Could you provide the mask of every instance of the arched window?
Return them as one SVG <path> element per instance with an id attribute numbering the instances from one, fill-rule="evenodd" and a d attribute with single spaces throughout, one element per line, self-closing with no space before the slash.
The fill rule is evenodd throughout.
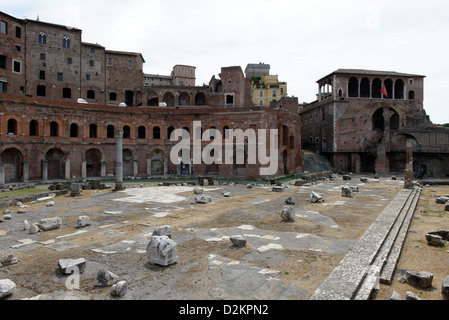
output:
<path id="1" fill-rule="evenodd" d="M 172 133 L 174 131 L 174 127 L 170 126 L 169 128 L 168 126 L 167 133 L 167 139 L 169 140 Z"/>
<path id="2" fill-rule="evenodd" d="M 359 95 L 358 81 L 357 78 L 353 77 L 352 76 L 349 80 L 348 87 L 348 96 L 351 97 L 358 97 Z"/>
<path id="3" fill-rule="evenodd" d="M 382 83 L 380 79 L 379 78 L 375 78 L 372 83 L 372 88 L 371 97 L 374 98 L 381 98 L 381 93 Z"/>
<path id="4" fill-rule="evenodd" d="M 393 98 L 393 81 L 390 79 L 386 79 L 384 82 L 385 87 L 387 92 L 387 96 L 384 95 L 384 98 L 391 99 Z"/>
<path id="5" fill-rule="evenodd" d="M 97 138 L 97 125 L 95 124 L 90 124 L 89 127 L 89 137 L 92 138 Z"/>
<path id="6" fill-rule="evenodd" d="M 87 98 L 90 99 L 95 99 L 95 91 L 93 90 L 87 90 Z"/>
<path id="7" fill-rule="evenodd" d="M 123 127 L 123 138 L 128 139 L 130 138 L 130 127 L 126 125 L 126 126 Z"/>
<path id="8" fill-rule="evenodd" d="M 370 93 L 370 83 L 369 79 L 365 77 L 365 78 L 362 79 L 360 83 L 360 97 L 365 98 L 370 98 L 371 94 Z"/>
<path id="9" fill-rule="evenodd" d="M 394 88 L 394 98 L 397 99 L 404 99 L 404 90 L 405 84 L 404 86 L 404 81 L 400 79 L 399 79 L 397 80 L 396 80 Z"/>
<path id="10" fill-rule="evenodd" d="M 17 121 L 14 119 L 9 119 L 7 123 L 7 133 L 10 134 L 17 135 Z"/>
<path id="11" fill-rule="evenodd" d="M 153 139 L 159 139 L 161 138 L 160 133 L 161 133 L 160 131 L 160 127 L 156 126 L 154 127 L 153 128 Z"/>
<path id="12" fill-rule="evenodd" d="M 114 138 L 114 135 L 115 129 L 113 125 L 108 125 L 106 129 L 107 129 L 107 138 Z"/>
<path id="13" fill-rule="evenodd" d="M 415 99 L 415 93 L 412 89 L 410 92 L 409 90 L 408 99 L 411 100 Z"/>
<path id="14" fill-rule="evenodd" d="M 41 44 L 46 44 L 46 34 L 42 32 L 40 34 L 39 32 L 38 38 L 38 42 Z"/>
<path id="15" fill-rule="evenodd" d="M 143 126 L 139 126 L 138 129 L 138 139 L 145 139 L 146 137 L 146 128 Z"/>
<path id="16" fill-rule="evenodd" d="M 72 123 L 70 126 L 70 137 L 78 137 L 78 125 L 76 123 Z"/>
<path id="17" fill-rule="evenodd" d="M 68 37 L 64 37 L 63 40 L 63 48 L 70 48 L 70 39 Z"/>
<path id="18" fill-rule="evenodd" d="M 57 122 L 53 121 L 50 124 L 50 136 L 56 137 L 59 136 L 59 124 Z"/>
<path id="19" fill-rule="evenodd" d="M 39 125 L 37 120 L 31 120 L 29 126 L 29 135 L 32 136 L 37 136 L 38 134 Z"/>

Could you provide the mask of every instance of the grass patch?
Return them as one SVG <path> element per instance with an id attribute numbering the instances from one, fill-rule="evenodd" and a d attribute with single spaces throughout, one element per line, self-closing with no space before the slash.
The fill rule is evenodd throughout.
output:
<path id="1" fill-rule="evenodd" d="M 3 198 L 10 197 L 14 197 L 28 194 L 41 192 L 48 191 L 48 189 L 46 188 L 40 188 L 34 187 L 36 188 L 26 188 L 15 190 L 8 192 L 1 192 L 0 195 L 0 199 Z"/>

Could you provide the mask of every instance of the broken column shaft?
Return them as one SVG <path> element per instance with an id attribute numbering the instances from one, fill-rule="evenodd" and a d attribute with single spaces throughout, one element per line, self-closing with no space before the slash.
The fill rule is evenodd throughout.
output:
<path id="1" fill-rule="evenodd" d="M 123 130 L 117 130 L 116 133 L 116 162 L 115 183 L 115 191 L 122 190 L 124 189 L 123 184 L 123 140 L 122 142 L 123 136 Z"/>

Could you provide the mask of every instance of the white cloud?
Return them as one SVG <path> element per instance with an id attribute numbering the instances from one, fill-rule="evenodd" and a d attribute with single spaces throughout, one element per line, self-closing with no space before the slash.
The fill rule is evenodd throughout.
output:
<path id="1" fill-rule="evenodd" d="M 449 123 L 449 114 L 446 110 L 446 91 L 449 85 L 449 43 L 446 38 L 449 33 L 449 3 L 443 0 L 413 1 L 382 1 L 370 2 L 350 0 L 344 1 L 242 0 L 191 0 L 109 1 L 99 0 L 66 2 L 50 0 L 36 2 L 17 0 L 2 5 L 2 11 L 17 17 L 35 19 L 38 13 L 42 21 L 75 26 L 83 30 L 83 41 L 98 43 L 112 50 L 141 52 L 146 60 L 144 71 L 150 73 L 169 74 L 173 66 L 178 63 L 197 66 L 197 84 L 207 83 L 213 75 L 218 75 L 223 66 L 239 65 L 244 69 L 247 63 L 264 62 L 270 64 L 272 73 L 279 75 L 280 80 L 287 81 L 289 94 L 299 97 L 299 101 L 314 101 L 317 88 L 315 81 L 339 68 L 357 68 L 387 70 L 426 75 L 424 106 L 433 121 Z"/>

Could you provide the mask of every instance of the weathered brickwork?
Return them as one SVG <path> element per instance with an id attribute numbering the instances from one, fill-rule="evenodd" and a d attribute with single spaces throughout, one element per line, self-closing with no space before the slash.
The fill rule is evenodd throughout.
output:
<path id="1" fill-rule="evenodd" d="M 405 166 L 405 150 L 406 140 L 410 139 L 413 143 L 414 171 L 416 177 L 444 177 L 449 175 L 447 163 L 449 159 L 449 129 L 432 124 L 428 118 L 423 107 L 424 76 L 392 72 L 361 70 L 344 70 L 336 71 L 318 81 L 318 100 L 306 106 L 300 114 L 302 119 L 302 148 L 318 151 L 328 156 L 335 169 L 348 172 L 375 172 L 379 174 L 387 174 L 391 172 L 403 173 Z M 384 85 L 385 91 L 381 92 Z"/>
<path id="2" fill-rule="evenodd" d="M 299 132 L 299 117 L 281 109 L 275 110 L 266 110 L 250 107 L 220 108 L 202 107 L 183 109 L 156 107 L 116 107 L 53 101 L 35 98 L 24 98 L 2 93 L 0 107 L 0 155 L 3 168 L 5 182 L 53 179 L 103 177 L 115 174 L 115 130 L 124 129 L 123 149 L 124 171 L 125 176 L 177 174 L 264 178 L 260 175 L 260 162 L 255 164 L 234 162 L 230 164 L 176 164 L 170 160 L 170 151 L 178 142 L 169 140 L 168 135 L 174 128 L 186 128 L 193 134 L 193 121 L 200 121 L 203 132 L 212 126 L 224 134 L 225 129 L 268 129 L 278 129 L 278 155 L 279 163 L 275 175 L 294 173 L 303 170 Z M 202 149 L 211 143 L 205 139 L 202 143 Z M 245 144 L 245 159 L 247 159 L 249 145 Z"/>

